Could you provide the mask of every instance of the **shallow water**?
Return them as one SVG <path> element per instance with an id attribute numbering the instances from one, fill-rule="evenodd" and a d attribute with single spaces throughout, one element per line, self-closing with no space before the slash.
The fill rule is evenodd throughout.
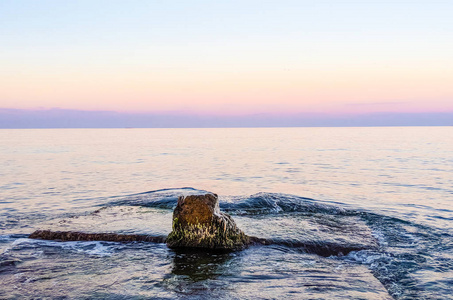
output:
<path id="1" fill-rule="evenodd" d="M 453 149 L 453 127 L 413 127 L 409 128 L 291 128 L 229 129 L 77 129 L 43 130 L 0 130 L 0 298 L 66 297 L 73 298 L 189 298 L 263 299 L 274 298 L 323 299 L 451 299 L 453 280 Z M 219 193 L 221 209 L 231 214 L 246 234 L 270 238 L 280 243 L 270 246 L 255 246 L 240 252 L 226 254 L 212 253 L 174 252 L 162 244 L 89 242 L 60 242 L 31 240 L 26 237 L 35 229 L 79 230 L 86 232 L 110 232 L 167 235 L 171 229 L 171 215 L 178 195 L 202 193 L 206 191 Z M 364 246 L 368 249 L 330 257 L 308 253 L 297 245 L 307 242 L 322 245 L 331 244 Z"/>

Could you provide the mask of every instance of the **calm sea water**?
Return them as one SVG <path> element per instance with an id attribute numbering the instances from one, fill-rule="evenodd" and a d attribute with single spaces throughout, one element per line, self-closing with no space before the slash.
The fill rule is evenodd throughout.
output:
<path id="1" fill-rule="evenodd" d="M 101 298 L 122 299 L 163 298 L 201 299 L 210 298 L 237 299 L 453 299 L 453 127 L 391 127 L 387 128 L 296 128 L 222 129 L 88 129 L 0 130 L 0 299 L 61 297 L 86 299 Z M 283 241 L 281 245 L 253 247 L 236 253 L 175 252 L 160 244 L 124 244 L 101 242 L 53 242 L 27 239 L 28 234 L 36 229 L 75 230 L 89 232 L 111 232 L 165 235 L 170 232 L 172 210 L 179 195 L 204 193 L 206 191 L 218 193 L 223 211 L 229 212 L 247 234 Z M 346 255 L 323 257 L 305 252 L 296 245 L 308 241 L 321 245 L 328 243 L 369 245 L 377 240 L 379 246 L 372 250 L 355 251 Z"/>

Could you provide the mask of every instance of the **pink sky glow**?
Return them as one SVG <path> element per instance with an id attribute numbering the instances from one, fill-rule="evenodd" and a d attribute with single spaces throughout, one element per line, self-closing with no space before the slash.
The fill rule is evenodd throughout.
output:
<path id="1" fill-rule="evenodd" d="M 197 3 L 173 5 L 159 2 L 104 5 L 100 2 L 49 3 L 19 2 L 10 1 L 2 6 L 0 17 L 7 26 L 0 26 L 0 34 L 3 40 L 0 58 L 0 108 L 27 109 L 47 109 L 54 108 L 96 111 L 101 110 L 138 113 L 175 112 L 224 115 L 322 113 L 329 114 L 353 114 L 383 112 L 417 113 L 422 112 L 453 112 L 453 50 L 451 6 L 448 2 L 433 2 L 429 4 L 395 2 L 291 1 L 260 3 L 258 11 L 253 1 L 229 3 Z"/>

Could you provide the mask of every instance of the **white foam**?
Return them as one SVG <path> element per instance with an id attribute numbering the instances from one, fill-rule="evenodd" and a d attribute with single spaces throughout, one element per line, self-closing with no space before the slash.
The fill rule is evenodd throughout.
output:
<path id="1" fill-rule="evenodd" d="M 11 236 L 9 235 L 0 235 L 0 241 L 7 241 L 11 239 Z"/>
<path id="2" fill-rule="evenodd" d="M 377 263 L 377 261 L 383 259 L 381 258 L 386 258 L 390 257 L 390 254 L 386 253 L 379 253 L 368 250 L 362 250 L 360 251 L 353 251 L 351 252 L 347 255 L 344 257 L 346 258 L 359 263 L 368 265 L 372 267 Z"/>
<path id="3" fill-rule="evenodd" d="M 16 240 L 12 243 L 12 247 L 27 245 L 33 245 L 31 244 L 42 246 L 59 247 L 63 249 L 73 251 L 85 253 L 89 255 L 104 256 L 111 256 L 114 252 L 117 247 L 114 243 L 95 241 L 74 241 L 62 242 L 41 240 L 37 240 L 24 238 L 21 238 Z"/>
<path id="4" fill-rule="evenodd" d="M 380 231 L 375 231 L 375 229 L 372 233 L 372 236 L 377 240 L 379 245 L 383 247 L 387 247 L 388 245 L 388 243 L 386 239 L 384 234 Z"/>

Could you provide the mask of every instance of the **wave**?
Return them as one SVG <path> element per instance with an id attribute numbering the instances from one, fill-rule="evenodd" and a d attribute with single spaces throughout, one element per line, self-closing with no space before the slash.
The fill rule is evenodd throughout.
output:
<path id="1" fill-rule="evenodd" d="M 236 214 L 249 214 L 253 215 L 268 214 L 273 214 L 285 212 L 325 213 L 330 214 L 339 214 L 341 215 L 353 213 L 344 208 L 324 203 L 320 201 L 309 198 L 286 194 L 280 193 L 266 193 L 262 192 L 246 197 L 237 197 L 221 198 L 220 206 L 224 211 Z"/>
<path id="2" fill-rule="evenodd" d="M 173 209 L 176 205 L 177 201 L 180 196 L 185 196 L 203 194 L 210 193 L 207 191 L 201 190 L 189 187 L 185 187 L 181 188 L 174 188 L 162 189 L 129 195 L 122 197 L 118 200 L 111 201 L 106 204 L 112 206 L 121 206 L 125 205 L 130 206 L 138 206 L 159 208 L 166 209 Z"/>
<path id="3" fill-rule="evenodd" d="M 331 204 L 327 202 L 304 197 L 281 193 L 269 193 L 262 192 L 248 196 L 219 196 L 219 202 L 220 208 L 224 211 L 232 214 L 241 215 L 253 215 L 274 214 L 284 212 L 328 213 L 329 214 L 355 214 L 356 212 L 342 208 L 340 203 Z M 130 206 L 139 206 L 166 209 L 175 209 L 179 196 L 184 196 L 211 193 L 210 192 L 189 187 L 184 188 L 176 188 L 164 189 L 129 195 L 117 200 L 109 202 L 108 205 L 117 206 L 125 205 Z"/>
<path id="4" fill-rule="evenodd" d="M 64 242 L 64 243 L 56 241 L 39 240 L 24 238 L 20 238 L 15 240 L 11 245 L 16 251 L 21 249 L 32 248 L 40 249 L 43 247 L 51 247 L 60 248 L 60 249 L 74 252 L 78 252 L 90 255 L 99 256 L 110 256 L 120 247 L 125 245 L 119 243 L 115 243 L 100 241 L 76 241 Z M 41 253 L 38 250 L 37 254 Z"/>

